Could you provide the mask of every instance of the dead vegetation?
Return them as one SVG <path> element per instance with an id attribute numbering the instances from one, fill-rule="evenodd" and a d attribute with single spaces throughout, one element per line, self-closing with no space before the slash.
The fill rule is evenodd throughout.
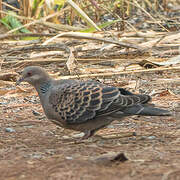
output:
<path id="1" fill-rule="evenodd" d="M 99 31 L 93 23 L 89 29 L 87 21 L 81 19 L 78 13 L 73 10 L 71 4 L 65 4 L 59 11 L 47 9 L 45 4 L 34 9 L 30 8 L 31 4 L 23 4 L 29 1 L 21 1 L 19 15 L 14 15 L 23 25 L 7 30 L 1 23 L 0 28 L 0 115 L 0 179 L 103 179 L 156 179 L 169 180 L 180 179 L 180 123 L 180 60 L 179 49 L 180 45 L 179 20 L 180 16 L 178 7 L 180 6 L 179 1 L 136 1 L 132 0 L 122 1 L 112 1 L 108 7 L 107 1 L 79 1 L 79 5 L 97 26 L 109 20 L 115 21 Z M 151 95 L 154 103 L 160 107 L 164 107 L 174 112 L 173 117 L 133 117 L 118 121 L 97 133 L 104 138 L 95 137 L 76 145 L 73 139 L 78 138 L 82 134 L 58 127 L 47 120 L 43 112 L 36 93 L 34 89 L 26 84 L 15 88 L 15 82 L 21 70 L 27 65 L 38 65 L 46 68 L 51 75 L 56 78 L 72 78 L 95 79 L 104 83 L 124 88 L 137 93 L 145 93 Z M 1 18 L 8 13 L 2 8 L 5 2 L 0 1 Z M 26 27 L 30 32 L 22 33 L 18 30 Z M 39 13 L 44 9 L 44 14 Z"/>

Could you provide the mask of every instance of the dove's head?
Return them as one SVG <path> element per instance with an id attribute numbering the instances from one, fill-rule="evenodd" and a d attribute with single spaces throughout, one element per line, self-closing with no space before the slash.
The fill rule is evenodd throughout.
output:
<path id="1" fill-rule="evenodd" d="M 17 80 L 16 85 L 18 85 L 22 82 L 27 82 L 32 85 L 35 86 L 37 84 L 39 84 L 46 81 L 50 79 L 50 78 L 48 74 L 43 68 L 36 66 L 29 66 L 25 68 L 24 69 L 21 74 L 21 77 Z"/>

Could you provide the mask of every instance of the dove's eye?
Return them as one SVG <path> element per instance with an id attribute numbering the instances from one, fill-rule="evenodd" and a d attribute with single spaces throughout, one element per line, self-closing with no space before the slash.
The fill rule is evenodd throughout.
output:
<path id="1" fill-rule="evenodd" d="M 28 71 L 27 76 L 32 76 L 32 74 L 33 73 L 29 72 Z"/>

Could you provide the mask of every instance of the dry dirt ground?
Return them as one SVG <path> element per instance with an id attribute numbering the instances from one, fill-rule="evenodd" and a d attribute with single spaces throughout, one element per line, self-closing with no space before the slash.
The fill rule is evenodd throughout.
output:
<path id="1" fill-rule="evenodd" d="M 158 105 L 176 111 L 172 117 L 139 117 L 135 116 L 119 121 L 117 121 L 97 133 L 105 138 L 94 137 L 80 143 L 75 143 L 74 139 L 78 139 L 77 135 L 80 132 L 75 132 L 58 127 L 47 120 L 43 112 L 36 93 L 33 88 L 26 84 L 23 85 L 19 88 L 15 88 L 13 84 L 4 86 L 1 90 L 5 94 L 0 96 L 0 180 L 15 180 L 19 179 L 48 180 L 64 179 L 65 180 L 71 179 L 78 180 L 99 179 L 110 180 L 122 179 L 129 180 L 127 179 L 166 180 L 176 180 L 180 179 L 180 117 L 179 113 L 180 91 L 179 84 L 174 79 L 179 77 L 179 72 L 162 72 L 158 74 L 148 74 L 147 77 L 143 76 L 143 79 L 137 88 L 142 90 L 147 93 L 152 94 L 153 102 Z M 134 82 L 132 77 L 118 77 L 123 81 L 130 82 Z M 113 138 L 112 135 L 116 136 L 120 135 L 120 137 Z M 170 81 L 161 80 L 165 78 Z M 134 79 L 138 78 L 134 75 Z"/>

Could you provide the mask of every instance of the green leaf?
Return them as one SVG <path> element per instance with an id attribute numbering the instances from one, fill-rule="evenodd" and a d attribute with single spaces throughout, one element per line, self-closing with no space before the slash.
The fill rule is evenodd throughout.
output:
<path id="1" fill-rule="evenodd" d="M 22 27 L 19 31 L 25 33 L 30 33 L 30 31 L 28 29 L 24 28 L 20 21 L 14 16 L 13 17 L 14 12 L 10 12 L 7 17 L 8 18 L 8 22 L 12 29 L 13 29 L 17 28 Z"/>
<path id="2" fill-rule="evenodd" d="M 107 22 L 106 22 L 98 26 L 100 29 L 105 28 L 111 25 L 120 21 L 121 20 L 115 20 Z M 83 30 L 79 31 L 81 32 L 88 33 L 96 32 L 97 31 L 94 27 L 90 27 L 90 28 Z"/>
<path id="3" fill-rule="evenodd" d="M 9 11 L 8 16 L 7 14 L 4 18 L 0 19 L 0 22 L 4 25 L 10 30 L 17 28 L 22 27 L 21 29 L 16 31 L 16 33 L 20 33 L 18 32 L 25 33 L 31 33 L 31 31 L 27 30 L 29 29 L 24 28 L 20 21 L 14 16 L 17 15 L 13 12 Z M 39 39 L 39 37 L 24 37 L 20 39 L 28 40 L 32 40 Z"/>
<path id="4" fill-rule="evenodd" d="M 66 0 L 54 0 L 54 3 L 55 5 L 64 6 L 64 4 Z"/>
<path id="5" fill-rule="evenodd" d="M 5 26 L 6 26 L 7 29 L 11 30 L 12 29 L 11 26 L 9 26 L 8 22 L 6 17 L 8 16 L 3 17 L 5 18 L 0 19 L 0 22 Z"/>

